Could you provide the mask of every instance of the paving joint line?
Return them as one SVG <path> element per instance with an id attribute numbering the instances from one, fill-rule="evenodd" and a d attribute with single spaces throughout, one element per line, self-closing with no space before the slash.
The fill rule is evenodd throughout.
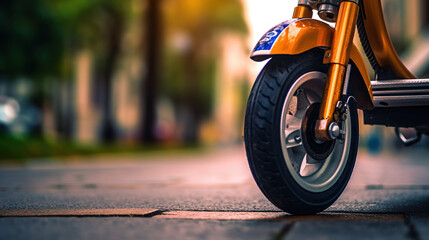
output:
<path id="1" fill-rule="evenodd" d="M 407 226 L 409 231 L 408 234 L 409 237 L 414 240 L 420 240 L 421 238 L 412 220 L 411 221 L 411 216 L 409 214 L 405 214 L 404 217 L 404 221 Z"/>
<path id="2" fill-rule="evenodd" d="M 161 215 L 165 212 L 167 211 L 164 210 L 157 210 L 151 213 L 149 213 L 142 217 L 151 218 L 152 218 L 156 216 Z"/>
<path id="3" fill-rule="evenodd" d="M 350 213 L 327 212 L 315 215 L 299 216 L 290 215 L 284 212 L 247 212 L 243 211 L 239 212 L 215 211 L 173 211 L 156 209 L 142 208 L 129 208 L 125 209 L 32 209 L 10 210 L 0 210 L 0 218 L 9 217 L 139 217 L 161 219 L 178 219 L 201 220 L 241 220 L 266 221 L 283 222 L 322 221 L 360 221 L 383 222 L 405 222 L 410 229 L 411 236 L 415 236 L 415 230 L 410 220 L 407 220 L 403 214 L 369 213 Z"/>
<path id="4" fill-rule="evenodd" d="M 296 223 L 297 222 L 292 222 L 288 223 L 275 235 L 273 239 L 276 240 L 278 240 L 285 239 L 285 238 L 289 233 L 292 229 Z"/>
<path id="5" fill-rule="evenodd" d="M 0 210 L 0 218 L 11 217 L 145 217 L 149 218 L 162 213 L 159 209 L 139 208 L 128 208 L 124 209 L 19 209 L 5 210 L 7 209 Z"/>

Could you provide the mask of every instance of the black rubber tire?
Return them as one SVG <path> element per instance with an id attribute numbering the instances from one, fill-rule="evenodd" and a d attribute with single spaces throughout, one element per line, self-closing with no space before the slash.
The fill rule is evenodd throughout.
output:
<path id="1" fill-rule="evenodd" d="M 316 49 L 299 55 L 291 56 L 280 56 L 272 58 L 266 65 L 259 75 L 252 89 L 248 100 L 245 119 L 244 136 L 247 158 L 254 178 L 261 191 L 274 205 L 286 212 L 297 215 L 320 213 L 334 203 L 346 187 L 354 166 L 358 147 L 358 118 L 356 104 L 353 100 L 350 102 L 348 115 L 351 119 L 351 143 L 344 169 L 341 175 L 332 187 L 322 192 L 311 192 L 301 187 L 290 174 L 285 163 L 280 140 L 280 125 L 282 108 L 289 89 L 296 80 L 305 73 L 316 71 L 326 73 L 328 66 L 323 64 L 323 51 Z"/>

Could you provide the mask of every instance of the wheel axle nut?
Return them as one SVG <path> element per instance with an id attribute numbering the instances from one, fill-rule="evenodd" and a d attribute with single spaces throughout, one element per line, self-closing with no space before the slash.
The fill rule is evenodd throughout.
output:
<path id="1" fill-rule="evenodd" d="M 340 135 L 340 128 L 338 124 L 339 123 L 333 122 L 329 125 L 328 130 L 328 132 L 331 139 L 337 139 Z"/>

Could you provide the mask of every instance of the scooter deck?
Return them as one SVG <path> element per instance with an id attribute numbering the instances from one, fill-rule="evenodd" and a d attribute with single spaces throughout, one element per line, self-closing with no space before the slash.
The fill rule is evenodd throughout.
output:
<path id="1" fill-rule="evenodd" d="M 375 108 L 372 110 L 364 111 L 364 124 L 381 125 L 399 127 L 429 126 L 429 79 L 401 79 L 399 80 L 387 80 L 371 81 L 373 92 Z"/>
<path id="2" fill-rule="evenodd" d="M 398 80 L 387 80 L 371 81 L 373 91 L 374 101 L 375 107 L 406 107 L 425 106 L 429 106 L 429 79 L 402 79 Z"/>

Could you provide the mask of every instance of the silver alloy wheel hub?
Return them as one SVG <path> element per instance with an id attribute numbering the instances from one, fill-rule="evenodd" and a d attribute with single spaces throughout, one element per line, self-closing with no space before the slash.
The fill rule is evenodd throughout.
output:
<path id="1" fill-rule="evenodd" d="M 312 158 L 308 153 L 303 144 L 302 137 L 302 125 L 306 112 L 310 105 L 320 103 L 322 98 L 326 74 L 319 72 L 308 72 L 297 79 L 290 89 L 284 101 L 280 122 L 280 137 L 284 160 L 288 171 L 299 186 L 311 192 L 321 192 L 325 191 L 334 185 L 343 172 L 346 165 L 350 148 L 351 136 L 350 132 L 351 126 L 351 121 L 349 117 L 342 123 L 340 131 L 344 133 L 344 140 L 339 141 L 335 141 L 332 152 L 322 161 Z"/>

